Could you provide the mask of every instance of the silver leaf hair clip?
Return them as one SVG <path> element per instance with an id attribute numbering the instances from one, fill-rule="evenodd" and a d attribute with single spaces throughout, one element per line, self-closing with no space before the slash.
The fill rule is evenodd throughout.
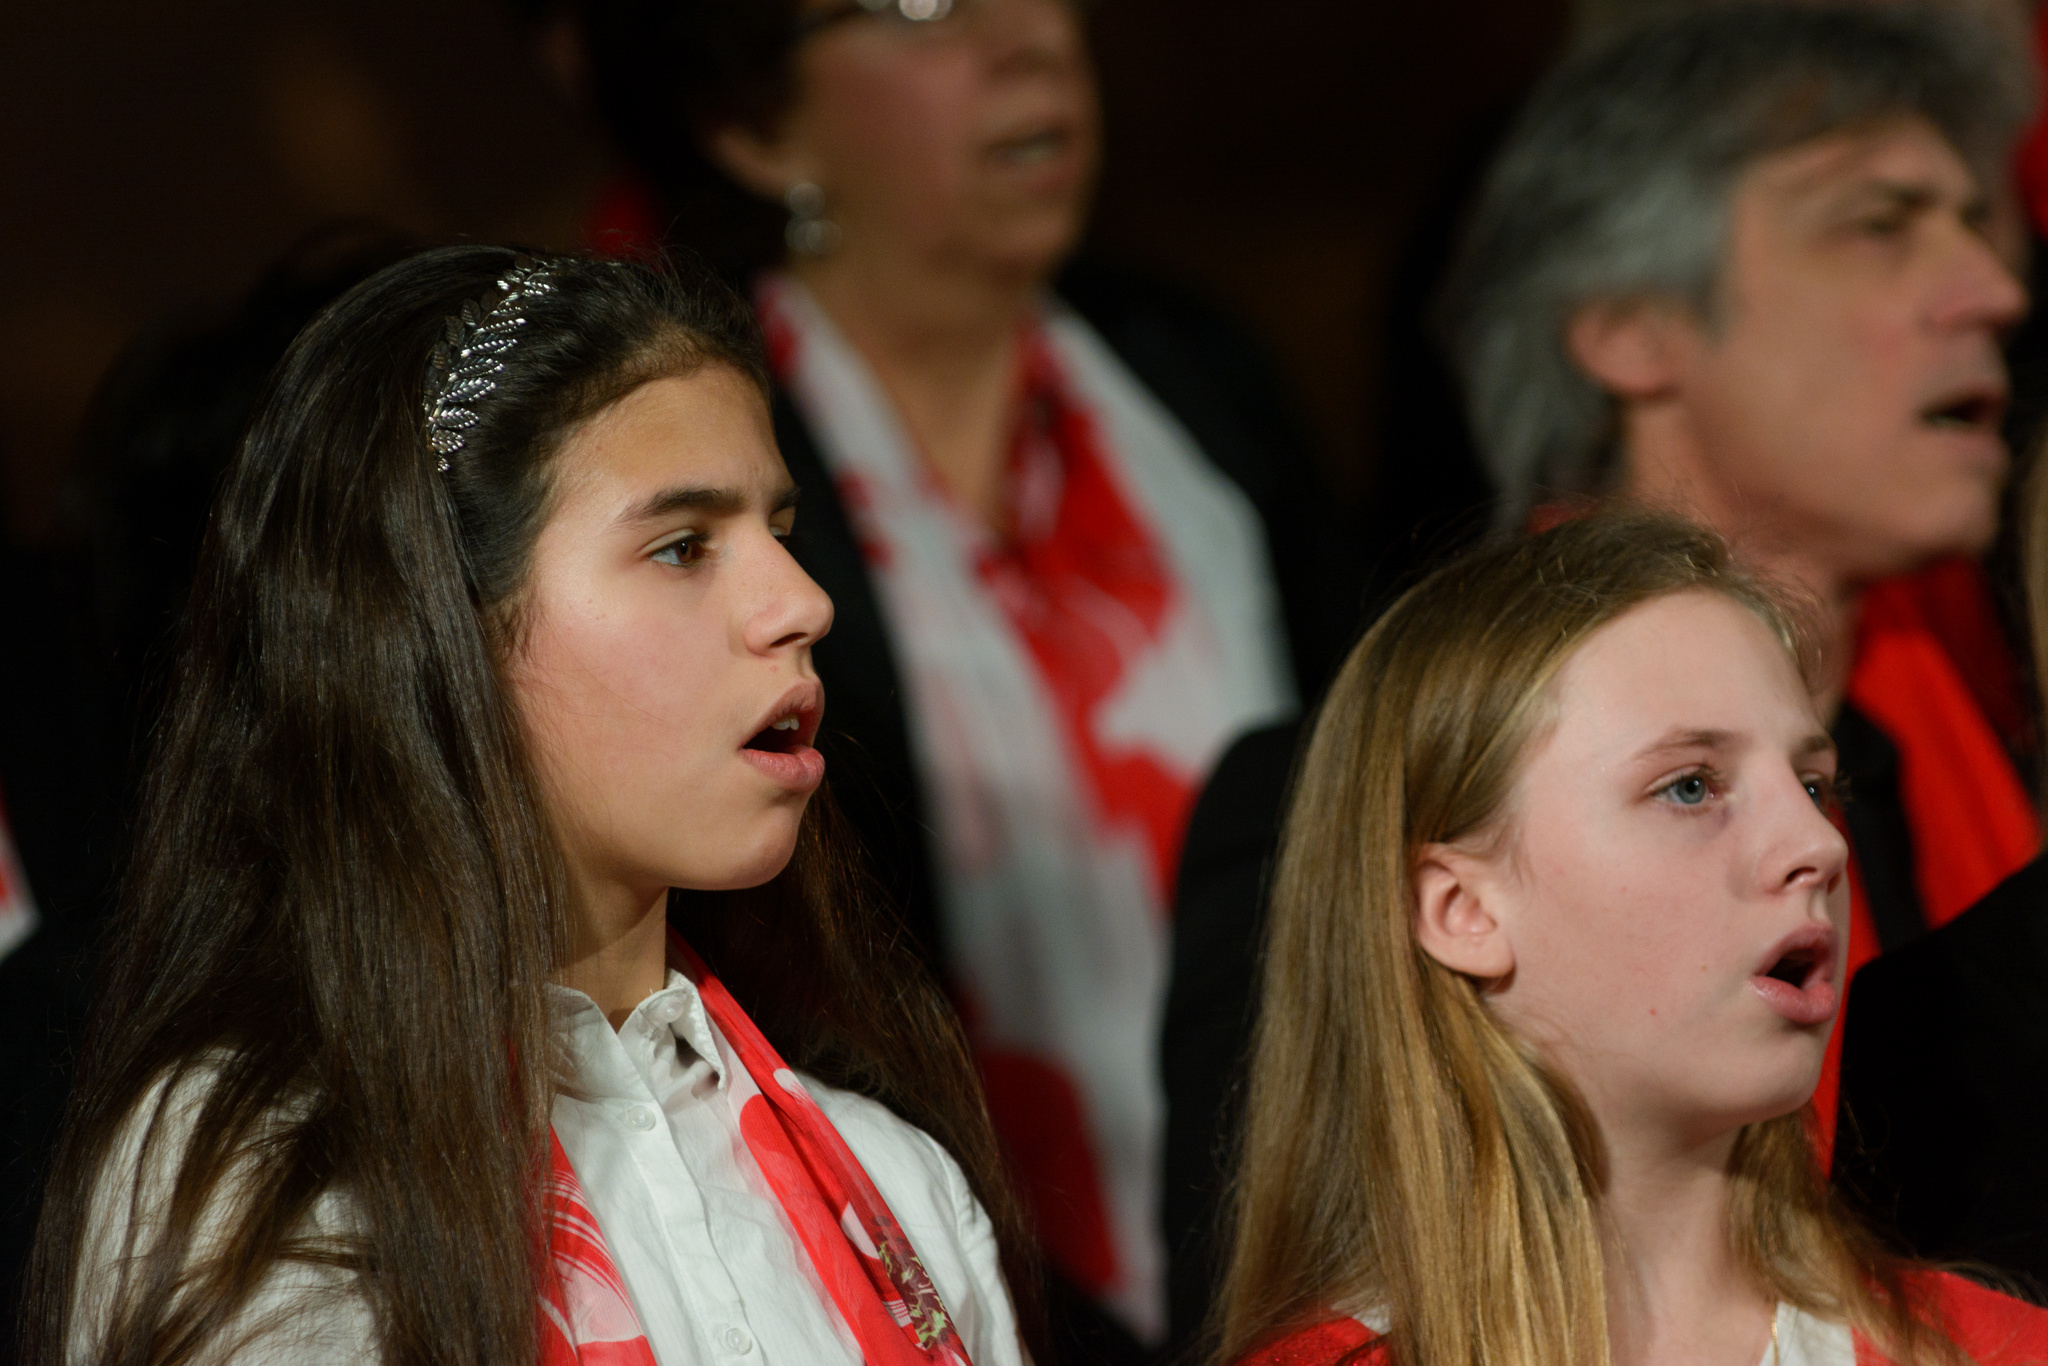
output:
<path id="1" fill-rule="evenodd" d="M 496 281 L 496 290 L 476 300 L 465 301 L 459 313 L 445 320 L 443 338 L 433 347 L 423 403 L 428 442 L 437 457 L 436 471 L 446 473 L 450 456 L 464 448 L 466 432 L 480 421 L 476 406 L 497 388 L 497 379 L 528 320 L 520 310 L 532 299 L 555 292 L 553 263 L 516 254 L 510 269 Z"/>

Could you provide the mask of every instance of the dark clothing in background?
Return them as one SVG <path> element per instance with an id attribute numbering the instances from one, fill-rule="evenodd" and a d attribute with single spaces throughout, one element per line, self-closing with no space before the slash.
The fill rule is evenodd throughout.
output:
<path id="1" fill-rule="evenodd" d="M 1168 1257 L 1169 1341 L 1189 1343 L 1208 1313 L 1225 1250 L 1216 1228 L 1238 1117 L 1257 998 L 1268 875 L 1277 846 L 1291 772 L 1305 724 L 1291 722 L 1248 733 L 1227 752 L 1198 801 L 1190 821 L 1177 883 L 1168 991 L 1162 1026 L 1161 1064 L 1166 1100 L 1162 1218 Z"/>
<path id="2" fill-rule="evenodd" d="M 1171 973 L 1162 1028 L 1161 1063 L 1167 1102 L 1163 1219 L 1169 1258 L 1169 1309 L 1172 1341 L 1188 1343 L 1209 1311 L 1225 1253 L 1218 1228 L 1256 1010 L 1268 885 L 1298 748 L 1308 739 L 1306 723 L 1294 722 L 1247 734 L 1230 749 L 1216 769 L 1191 818 L 1177 889 Z M 1847 813 L 1852 841 L 1886 953 L 1925 932 L 1897 784 L 1898 753 L 1881 730 L 1846 705 L 1832 729 L 1852 797 Z M 2048 1250 L 2048 1205 L 2044 1205 L 2043 1247 Z M 2048 1193 L 2048 1161 L 2043 1162 L 2043 1190 Z"/>
<path id="3" fill-rule="evenodd" d="M 125 761 L 103 671 L 94 668 L 90 583 L 82 567 L 57 556 L 0 552 L 0 620 L 8 646 L 0 655 L 0 790 L 7 794 L 9 821 L 38 915 L 38 928 L 0 962 L 0 1209 L 0 1362 L 13 1360 L 13 1332 L 47 1159 L 62 1113 L 89 997 L 91 949 L 100 928 L 121 844 L 118 791 Z"/>
<path id="4" fill-rule="evenodd" d="M 1947 925 L 1865 967 L 1849 994 L 1842 1069 L 1843 1118 L 1833 1158 L 1836 1180 L 1879 1226 L 1894 1231 L 1916 1256 L 1984 1263 L 2013 1277 L 2035 1299 L 2048 1289 L 2048 860 L 2036 860 Z"/>

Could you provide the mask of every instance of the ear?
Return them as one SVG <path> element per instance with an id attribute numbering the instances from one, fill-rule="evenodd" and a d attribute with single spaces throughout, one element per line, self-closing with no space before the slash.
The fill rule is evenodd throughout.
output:
<path id="1" fill-rule="evenodd" d="M 710 129 L 703 138 L 702 149 L 708 159 L 747 190 L 779 203 L 792 186 L 814 179 L 808 156 L 784 130 L 778 129 L 774 135 L 767 135 L 739 123 L 722 123 Z"/>
<path id="2" fill-rule="evenodd" d="M 1575 362 L 1604 389 L 1623 400 L 1652 399 L 1669 393 L 1679 383 L 1686 345 L 1697 337 L 1698 326 L 1682 309 L 1660 301 L 1628 299 L 1595 301 L 1582 306 L 1566 323 L 1566 343 Z"/>
<path id="3" fill-rule="evenodd" d="M 1423 847 L 1412 879 L 1417 895 L 1416 934 L 1424 952 L 1449 969 L 1484 981 L 1508 977 L 1515 968 L 1514 950 L 1496 913 L 1497 883 L 1486 863 L 1468 852 L 1437 843 Z"/>

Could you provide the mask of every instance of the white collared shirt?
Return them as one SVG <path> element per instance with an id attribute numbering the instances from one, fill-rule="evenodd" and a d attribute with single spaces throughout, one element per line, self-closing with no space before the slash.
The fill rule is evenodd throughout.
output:
<path id="1" fill-rule="evenodd" d="M 551 1116 L 660 1366 L 857 1366 L 863 1359 L 743 1139 L 727 1079 L 742 1065 L 705 1013 L 694 984 L 672 970 L 665 988 L 644 1000 L 616 1034 L 587 995 L 554 987 L 563 1044 L 572 1070 Z M 976 1366 L 1022 1366 L 1025 1362 L 991 1224 L 956 1164 L 934 1140 L 872 1100 L 806 1079 L 806 1087 L 868 1173 L 919 1254 Z M 96 1359 L 129 1225 L 126 1192 L 135 1181 L 141 1195 L 137 1251 L 153 1241 L 183 1148 L 218 1066 L 187 1074 L 145 1154 L 141 1141 L 161 1090 L 154 1087 L 122 1130 L 102 1174 L 79 1283 L 69 1354 L 74 1363 Z M 374 1360 L 375 1323 L 346 1274 L 289 1263 L 272 1269 L 227 1336 L 237 1347 L 206 1360 L 244 1366 L 338 1366 Z M 344 1232 L 352 1215 L 345 1194 L 331 1191 L 315 1207 L 310 1234 Z M 224 1233 L 217 1217 L 201 1220 L 200 1245 Z"/>
<path id="2" fill-rule="evenodd" d="M 666 987 L 643 1001 L 615 1033 L 588 996 L 554 987 L 576 1083 L 555 1100 L 553 1120 L 658 1362 L 669 1366 L 857 1366 L 863 1359 L 742 1137 L 729 1077 L 743 1065 L 707 1015 L 694 985 L 671 969 Z M 1018 1366 L 1024 1359 L 991 1225 L 956 1164 L 935 1141 L 872 1100 L 805 1079 L 805 1084 L 879 1189 L 928 1270 L 975 1366 Z"/>

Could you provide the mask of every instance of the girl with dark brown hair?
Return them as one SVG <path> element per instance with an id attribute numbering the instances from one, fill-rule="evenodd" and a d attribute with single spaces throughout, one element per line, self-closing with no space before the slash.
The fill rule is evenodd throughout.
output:
<path id="1" fill-rule="evenodd" d="M 1811 1101 L 1841 991 L 1848 848 L 1830 817 L 1836 754 L 1812 703 L 1813 651 L 1778 596 L 1737 568 L 1713 533 L 1658 514 L 1596 516 L 1465 557 L 1408 592 L 1355 649 L 1323 707 L 1298 777 L 1278 863 L 1216 1359 L 1268 1366 L 1415 1366 L 1804 1365 L 2048 1362 L 2048 1312 L 1892 1258 L 1832 1200 L 1815 1158 Z"/>
<path id="2" fill-rule="evenodd" d="M 785 552 L 797 500 L 770 431 L 759 341 L 742 305 L 719 286 L 638 267 L 465 246 L 426 253 L 383 271 L 332 305 L 300 336 L 273 379 L 220 494 L 152 767 L 136 853 L 39 1234 L 24 1345 L 32 1361 L 698 1362 L 1019 1362 L 1032 1285 L 978 1089 L 951 1013 L 888 921 L 868 911 L 832 837 L 814 737 L 824 701 L 809 660 L 833 606 Z"/>

